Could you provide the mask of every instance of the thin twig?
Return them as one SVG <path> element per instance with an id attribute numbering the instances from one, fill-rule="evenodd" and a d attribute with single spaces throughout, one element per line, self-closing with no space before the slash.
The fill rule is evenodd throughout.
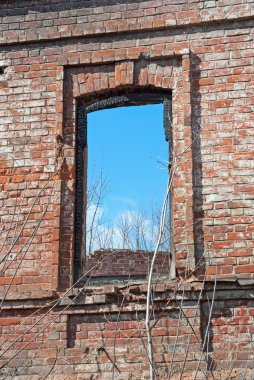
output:
<path id="1" fill-rule="evenodd" d="M 0 369 L 4 368 L 9 362 L 21 352 L 31 343 L 42 333 L 60 316 L 68 309 L 70 305 L 72 305 L 80 294 L 80 292 L 78 292 L 76 296 L 72 299 L 71 299 L 69 304 L 61 311 L 42 329 L 32 338 L 22 347 L 15 353 L 4 363 L 0 366 Z M 0 357 L 1 357 L 18 341 L 28 332 L 34 327 L 51 311 L 58 305 L 63 297 L 61 297 L 50 309 L 50 310 L 39 318 L 32 326 L 27 329 L 25 333 L 22 334 L 11 343 L 8 348 L 1 353 Z M 90 272 L 91 272 L 95 271 L 98 265 L 99 265 L 105 260 L 112 254 L 112 252 L 108 255 L 107 255 L 99 262 L 92 268 L 88 271 L 69 289 L 65 292 L 66 296 L 72 288 L 83 278 Z M 85 286 L 81 289 L 83 292 L 83 288 L 89 283 L 92 273 L 84 285 Z"/>
<path id="2" fill-rule="evenodd" d="M 43 214 L 39 220 L 36 227 L 32 232 L 32 233 L 25 244 L 24 245 L 21 250 L 22 251 L 27 244 L 27 246 L 23 256 L 20 260 L 18 265 L 12 277 L 10 282 L 7 287 L 5 291 L 5 293 L 1 301 L 0 306 L 0 311 L 2 308 L 2 306 L 7 296 L 11 286 L 22 263 L 24 260 L 30 246 L 35 235 L 38 230 L 43 219 L 48 209 L 50 202 L 50 200 L 43 213 Z M 51 191 L 50 198 L 51 198 L 53 191 L 53 186 Z M 7 270 L 9 266 L 5 269 Z"/>
<path id="3" fill-rule="evenodd" d="M 203 341 L 203 344 L 201 348 L 201 353 L 196 370 L 194 377 L 194 380 L 196 380 L 200 365 L 202 357 L 202 354 L 204 350 L 206 343 L 208 333 L 210 326 L 212 315 L 214 301 L 216 288 L 217 282 L 217 264 L 216 266 L 216 274 L 214 283 L 214 287 L 213 291 L 211 307 L 209 314 L 208 321 L 206 329 L 205 334 Z"/>
<path id="4" fill-rule="evenodd" d="M 178 341 L 179 335 L 179 331 L 181 320 L 182 308 L 184 299 L 185 289 L 186 283 L 184 283 L 182 294 L 181 305 L 179 313 L 177 327 L 176 331 L 176 335 L 174 345 L 173 352 L 171 358 L 169 371 L 168 375 L 168 379 L 170 379 L 171 374 L 173 367 L 174 358 L 176 350 L 176 348 Z"/>
<path id="5" fill-rule="evenodd" d="M 0 264 L 8 257 L 12 250 L 15 245 L 19 239 L 25 227 L 35 205 L 39 197 L 42 192 L 46 187 L 51 180 L 58 174 L 59 170 L 60 169 L 57 169 L 43 186 L 39 191 L 34 200 L 32 204 L 26 217 L 22 227 L 14 241 L 12 242 L 11 246 L 3 258 L 0 262 Z"/>
<path id="6" fill-rule="evenodd" d="M 148 350 L 150 361 L 149 363 L 153 363 L 153 357 L 152 340 L 150 322 L 150 312 L 151 298 L 152 282 L 152 278 L 155 262 L 159 248 L 164 229 L 164 226 L 168 199 L 172 184 L 174 175 L 178 164 L 173 164 L 171 168 L 168 183 L 167 189 L 163 205 L 160 223 L 158 240 L 156 245 L 151 264 L 148 281 L 147 292 L 146 315 L 145 324 L 147 332 L 148 346 Z M 154 367 L 150 364 L 150 380 L 154 380 Z"/>

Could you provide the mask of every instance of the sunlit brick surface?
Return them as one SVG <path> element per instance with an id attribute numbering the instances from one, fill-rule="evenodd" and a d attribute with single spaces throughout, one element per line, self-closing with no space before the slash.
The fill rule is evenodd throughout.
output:
<path id="1" fill-rule="evenodd" d="M 120 0 L 84 1 L 66 0 L 2 0 L 0 6 L 0 239 L 1 258 L 0 294 L 2 299 L 0 320 L 1 362 L 0 379 L 38 380 L 43 378 L 75 380 L 112 379 L 149 379 L 149 361 L 147 355 L 147 337 L 144 324 L 147 288 L 147 282 L 117 286 L 90 287 L 86 282 L 81 290 L 76 288 L 66 295 L 65 291 L 73 285 L 74 238 L 76 105 L 81 98 L 85 104 L 117 94 L 144 90 L 172 92 L 173 108 L 173 145 L 175 157 L 180 157 L 174 180 L 172 193 L 174 238 L 177 278 L 172 281 L 157 281 L 154 286 L 152 319 L 154 348 L 154 366 L 157 379 L 253 379 L 254 332 L 253 328 L 254 216 L 254 163 L 253 92 L 254 86 L 253 1 L 206 0 Z"/>

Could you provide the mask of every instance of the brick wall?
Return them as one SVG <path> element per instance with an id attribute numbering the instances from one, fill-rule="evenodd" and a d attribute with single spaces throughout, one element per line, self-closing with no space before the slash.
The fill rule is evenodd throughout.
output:
<path id="1" fill-rule="evenodd" d="M 254 246 L 253 209 L 254 188 L 253 179 L 254 138 L 253 119 L 254 48 L 253 37 L 253 1 L 176 0 L 66 1 L 51 0 L 2 1 L 0 7 L 0 163 L 0 242 L 1 256 L 0 296 L 6 300 L 1 307 L 0 325 L 3 352 L 11 341 L 18 339 L 1 358 L 6 365 L 1 371 L 2 376 L 15 377 L 39 379 L 42 373 L 55 380 L 63 375 L 70 379 L 112 378 L 113 367 L 115 378 L 130 379 L 148 378 L 148 361 L 144 349 L 145 331 L 136 337 L 144 320 L 146 284 L 132 285 L 125 292 L 119 287 L 90 288 L 84 285 L 83 294 L 75 288 L 69 296 L 64 292 L 73 285 L 75 178 L 76 103 L 81 98 L 85 103 L 134 90 L 144 90 L 172 92 L 173 108 L 173 146 L 176 155 L 181 156 L 181 162 L 174 179 L 172 195 L 176 267 L 178 276 L 173 282 L 165 281 L 156 285 L 155 314 L 160 316 L 156 329 L 155 352 L 159 378 L 179 378 L 182 366 L 186 361 L 185 372 L 204 379 L 214 371 L 226 370 L 233 366 L 232 374 L 223 374 L 240 379 L 243 372 L 253 378 L 250 360 L 253 354 L 253 250 Z M 189 331 L 186 316 L 192 319 L 195 333 Z M 173 355 L 174 338 L 180 328 L 181 332 Z M 190 338 L 190 349 L 186 359 L 183 353 Z M 188 275 L 188 285 L 183 286 L 183 275 Z M 110 329 L 118 333 L 112 339 Z M 170 374 L 171 358 L 175 366 Z M 111 367 L 115 349 L 115 366 Z M 21 348 L 21 353 L 9 360 Z M 55 138 L 62 135 L 63 143 Z M 17 339 L 23 331 L 26 336 Z M 214 309 L 210 317 L 207 310 Z M 136 313 L 140 309 L 140 322 Z"/>
<path id="2" fill-rule="evenodd" d="M 124 250 L 115 250 L 111 251 L 103 250 L 101 251 L 95 251 L 86 258 L 85 267 L 88 272 L 88 276 L 91 271 L 92 277 L 100 277 L 107 276 L 105 277 L 134 276 L 148 276 L 149 271 L 153 255 L 153 252 Z M 170 263 L 169 265 L 170 257 L 168 253 L 159 252 L 155 260 L 154 269 L 154 273 L 157 274 L 168 275 L 170 271 Z"/>

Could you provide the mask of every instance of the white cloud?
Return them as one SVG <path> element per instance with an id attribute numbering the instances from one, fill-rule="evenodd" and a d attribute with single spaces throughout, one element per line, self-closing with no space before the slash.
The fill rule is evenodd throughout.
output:
<path id="1" fill-rule="evenodd" d="M 155 219 L 151 217 L 149 218 L 143 213 L 137 210 L 126 209 L 119 212 L 113 221 L 107 220 L 107 209 L 104 207 L 98 206 L 91 204 L 87 212 L 87 234 L 86 238 L 87 252 L 92 252 L 97 249 L 136 249 L 153 250 L 158 236 L 158 224 Z"/>
<path id="2" fill-rule="evenodd" d="M 137 207 L 137 203 L 136 201 L 132 199 L 127 197 L 116 196 L 115 195 L 112 199 L 117 202 L 122 203 L 130 207 L 135 207 L 135 208 Z"/>

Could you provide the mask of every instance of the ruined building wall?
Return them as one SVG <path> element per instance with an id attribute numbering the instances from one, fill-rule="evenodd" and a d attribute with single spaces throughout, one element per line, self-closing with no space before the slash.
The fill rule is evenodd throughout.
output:
<path id="1" fill-rule="evenodd" d="M 184 373 L 204 379 L 209 375 L 215 378 L 221 370 L 232 372 L 238 380 L 243 374 L 252 376 L 254 302 L 253 297 L 254 248 L 253 205 L 254 192 L 253 177 L 254 140 L 253 117 L 254 58 L 253 25 L 254 1 L 211 0 L 125 0 L 117 1 L 3 0 L 0 4 L 0 176 L 1 259 L 0 294 L 2 299 L 0 320 L 1 344 L 1 378 L 40 379 L 46 376 L 55 379 L 99 379 L 121 379 L 149 378 L 144 322 L 147 283 L 90 287 L 86 284 L 65 293 L 74 283 L 74 216 L 76 173 L 75 160 L 77 103 L 81 98 L 85 104 L 134 90 L 172 93 L 173 124 L 172 129 L 174 153 L 182 158 L 174 179 L 172 195 L 174 236 L 177 279 L 157 282 L 153 300 L 157 322 L 152 331 L 154 338 L 154 358 L 158 378 L 179 378 L 184 364 Z"/>

